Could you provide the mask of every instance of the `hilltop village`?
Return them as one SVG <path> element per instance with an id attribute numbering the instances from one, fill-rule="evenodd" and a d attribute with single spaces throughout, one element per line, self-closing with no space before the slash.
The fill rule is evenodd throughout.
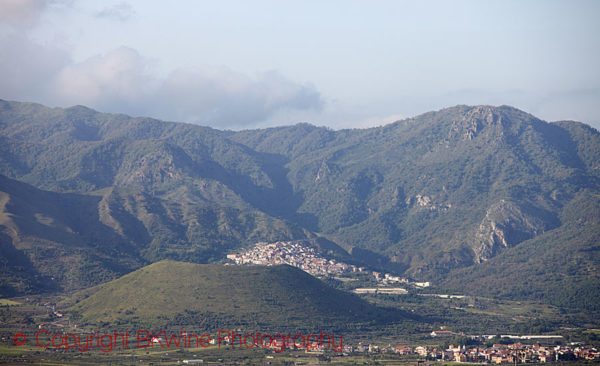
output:
<path id="1" fill-rule="evenodd" d="M 299 242 L 285 242 L 280 241 L 272 243 L 262 242 L 257 243 L 253 248 L 245 252 L 238 254 L 230 254 L 226 257 L 238 264 L 272 265 L 285 264 L 297 267 L 314 276 L 338 275 L 349 272 L 363 272 L 366 268 L 339 262 L 334 259 L 327 259 L 319 255 L 315 249 L 304 245 Z"/>
<path id="2" fill-rule="evenodd" d="M 298 241 L 279 241 L 274 243 L 261 242 L 257 243 L 253 248 L 241 253 L 226 255 L 228 259 L 239 265 L 247 264 L 262 265 L 271 265 L 286 264 L 297 267 L 314 276 L 320 277 L 325 276 L 338 276 L 351 273 L 363 272 L 367 272 L 366 268 L 353 265 L 331 259 L 324 258 L 313 248 L 305 245 Z M 385 273 L 374 271 L 370 272 L 378 284 L 386 285 L 395 284 L 401 284 L 412 285 L 418 287 L 428 287 L 430 282 L 413 282 L 406 278 L 393 275 L 389 273 Z"/>

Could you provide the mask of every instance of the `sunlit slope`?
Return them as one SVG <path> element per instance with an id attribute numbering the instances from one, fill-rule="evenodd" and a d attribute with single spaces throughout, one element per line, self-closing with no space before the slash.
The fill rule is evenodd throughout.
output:
<path id="1" fill-rule="evenodd" d="M 84 291 L 75 295 L 70 301 L 75 304 L 68 310 L 79 313 L 84 321 L 96 323 L 122 324 L 127 323 L 161 325 L 181 325 L 210 328 L 227 327 L 300 327 L 304 328 L 327 327 L 345 327 L 351 324 L 366 323 L 375 324 L 387 321 L 402 319 L 402 313 L 380 309 L 352 294 L 333 289 L 303 271 L 287 265 L 267 267 L 261 266 L 232 266 L 196 264 L 164 260 L 145 267 L 115 280 Z"/>

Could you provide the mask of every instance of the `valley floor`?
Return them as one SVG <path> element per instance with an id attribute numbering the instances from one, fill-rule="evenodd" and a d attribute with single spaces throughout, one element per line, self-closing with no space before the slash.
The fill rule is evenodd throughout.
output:
<path id="1" fill-rule="evenodd" d="M 548 360 L 567 359 L 573 354 L 582 357 L 600 357 L 591 347 L 600 347 L 600 328 L 592 314 L 561 314 L 559 309 L 541 304 L 481 298 L 456 298 L 412 295 L 368 294 L 365 298 L 384 306 L 394 306 L 417 315 L 414 320 L 375 329 L 349 330 L 343 333 L 344 350 L 338 353 L 326 348 L 313 350 L 308 354 L 305 349 L 279 352 L 261 347 L 250 349 L 213 344 L 202 347 L 164 347 L 165 339 L 157 339 L 153 347 L 138 347 L 133 339 L 126 349 L 116 343 L 108 349 L 98 345 L 85 352 L 75 349 L 66 350 L 59 345 L 70 335 L 110 334 L 115 330 L 107 326 L 80 323 L 56 307 L 62 296 L 33 296 L 0 300 L 0 364 L 17 364 L 30 363 L 50 365 L 65 364 L 89 365 L 104 364 L 140 364 L 171 365 L 202 360 L 204 364 L 341 364 L 399 364 L 404 365 L 447 364 L 459 361 L 472 361 L 468 356 L 475 348 L 482 354 L 493 350 L 496 354 L 478 361 L 490 363 L 541 362 L 540 356 L 516 359 L 517 354 L 525 354 L 527 349 L 532 350 L 533 344 L 541 344 L 543 350 L 548 350 Z M 488 338 L 496 334 L 511 335 L 558 335 L 562 338 L 531 339 Z M 599 364 L 597 359 L 591 360 L 578 359 L 570 362 Z M 23 341 L 17 334 L 23 334 L 26 340 L 22 346 L 14 343 Z M 514 344 L 522 344 L 522 349 L 512 349 Z M 119 332 L 132 327 L 119 327 Z M 52 347 L 52 335 L 57 347 Z M 462 344 L 463 350 L 455 351 Z M 105 346 L 110 342 L 105 338 Z"/>

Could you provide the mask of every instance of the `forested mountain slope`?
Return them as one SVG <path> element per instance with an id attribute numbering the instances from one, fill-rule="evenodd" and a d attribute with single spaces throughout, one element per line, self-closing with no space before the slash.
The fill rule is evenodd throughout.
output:
<path id="1" fill-rule="evenodd" d="M 417 278 L 462 288 L 465 280 L 478 290 L 491 283 L 495 268 L 515 268 L 515 258 L 541 258 L 554 265 L 539 269 L 529 279 L 537 289 L 554 273 L 576 266 L 579 270 L 571 274 L 589 279 L 598 274 L 598 211 L 594 201 L 600 192 L 600 133 L 585 124 L 569 121 L 549 123 L 509 106 L 456 106 L 375 128 L 336 131 L 307 124 L 257 130 L 223 131 L 193 125 L 101 113 L 83 107 L 49 108 L 36 104 L 0 101 L 0 169 L 3 197 L 3 257 L 17 256 L 30 261 L 42 276 L 53 276 L 37 264 L 52 254 L 36 255 L 49 239 L 58 248 L 95 248 L 87 253 L 109 260 L 110 264 L 93 264 L 108 278 L 166 257 L 204 263 L 224 258 L 226 251 L 261 240 L 329 238 L 329 248 L 343 256 L 340 246 L 360 260 Z M 583 265 L 576 255 L 555 259 L 559 249 L 571 253 L 586 253 Z M 73 218 L 72 206 L 85 211 Z M 72 230 L 78 238 L 57 235 Z M 44 228 L 55 222 L 51 236 Z M 68 281 L 62 278 L 57 285 L 67 286 Z M 33 278 L 26 287 L 36 288 Z M 505 287 L 511 294 L 521 290 Z M 36 194 L 18 194 L 24 189 Z M 66 245 L 75 239 L 77 246 Z"/>

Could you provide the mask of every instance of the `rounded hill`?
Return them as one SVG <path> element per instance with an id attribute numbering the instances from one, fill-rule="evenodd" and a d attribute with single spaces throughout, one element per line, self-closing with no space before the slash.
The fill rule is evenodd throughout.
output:
<path id="1" fill-rule="evenodd" d="M 257 328 L 262 329 L 288 327 L 303 329 L 343 328 L 350 325 L 372 324 L 403 319 L 403 313 L 377 307 L 352 294 L 334 289 L 298 268 L 286 265 L 270 266 L 231 266 L 200 264 L 164 260 L 142 268 L 113 281 L 77 293 L 70 299 L 69 310 L 80 316 L 83 321 L 99 324 L 123 325 L 128 324 L 160 326 L 192 326 L 203 329 L 220 329 L 224 327 Z"/>

